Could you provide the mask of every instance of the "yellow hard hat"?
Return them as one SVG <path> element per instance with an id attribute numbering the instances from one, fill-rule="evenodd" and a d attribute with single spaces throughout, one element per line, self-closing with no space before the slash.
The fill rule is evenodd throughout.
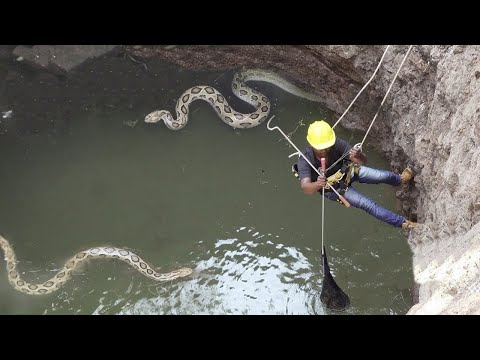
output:
<path id="1" fill-rule="evenodd" d="M 327 122 L 322 120 L 313 122 L 309 127 L 307 135 L 307 140 L 312 147 L 318 150 L 321 150 L 330 147 L 335 144 L 336 139 L 335 132 Z"/>

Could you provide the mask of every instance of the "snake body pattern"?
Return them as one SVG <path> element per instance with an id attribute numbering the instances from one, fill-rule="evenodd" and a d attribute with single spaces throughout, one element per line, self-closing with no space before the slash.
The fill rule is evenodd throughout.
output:
<path id="1" fill-rule="evenodd" d="M 147 123 L 156 123 L 162 120 L 169 129 L 174 130 L 180 130 L 185 126 L 188 120 L 189 110 L 189 105 L 196 100 L 203 100 L 208 102 L 214 109 L 222 120 L 226 124 L 235 128 L 251 128 L 259 125 L 269 116 L 271 105 L 269 99 L 265 96 L 257 91 L 246 86 L 245 82 L 250 81 L 263 81 L 271 83 L 294 95 L 313 101 L 322 101 L 319 97 L 306 92 L 274 73 L 269 71 L 252 69 L 238 72 L 234 75 L 232 83 L 232 91 L 238 97 L 256 108 L 254 112 L 246 114 L 235 111 L 228 103 L 224 96 L 217 90 L 210 86 L 195 86 L 190 88 L 181 95 L 176 104 L 176 119 L 173 118 L 171 113 L 167 110 L 157 110 L 150 113 L 146 116 L 144 121 Z"/>
<path id="2" fill-rule="evenodd" d="M 159 273 L 154 270 L 143 260 L 138 256 L 130 251 L 124 249 L 112 247 L 95 247 L 79 252 L 67 261 L 62 269 L 52 278 L 40 284 L 32 284 L 25 281 L 20 278 L 17 268 L 17 260 L 13 249 L 8 241 L 0 235 L 0 248 L 4 251 L 5 259 L 7 266 L 8 279 L 11 285 L 17 290 L 24 293 L 34 295 L 40 295 L 49 294 L 57 290 L 66 282 L 71 278 L 72 273 L 81 263 L 94 258 L 112 258 L 121 260 L 127 263 L 146 276 L 158 282 L 162 282 L 171 281 L 192 274 L 192 269 L 188 268 L 182 268 L 166 273 Z"/>
<path id="3" fill-rule="evenodd" d="M 157 110 L 150 113 L 145 117 L 145 123 L 156 123 L 162 120 L 170 130 L 181 130 L 188 122 L 189 108 L 190 104 L 197 99 L 207 101 L 226 124 L 234 128 L 252 128 L 259 125 L 268 117 L 271 107 L 269 99 L 264 95 L 244 84 L 248 81 L 265 81 L 273 84 L 294 95 L 313 101 L 321 101 L 320 98 L 304 91 L 272 72 L 252 69 L 238 72 L 234 75 L 232 83 L 232 91 L 236 96 L 255 107 L 255 111 L 246 114 L 235 111 L 220 92 L 211 86 L 194 86 L 184 92 L 178 100 L 176 106 L 176 120 L 168 110 Z M 54 277 L 40 284 L 32 284 L 21 279 L 17 267 L 17 260 L 13 249 L 8 241 L 0 235 L 0 247 L 4 252 L 8 275 L 8 280 L 15 289 L 26 294 L 37 295 L 49 294 L 57 290 L 70 279 L 73 271 L 82 263 L 93 258 L 112 258 L 124 261 L 147 277 L 159 282 L 164 282 L 191 275 L 193 271 L 189 268 L 183 268 L 166 273 L 158 273 L 137 255 L 127 250 L 113 247 L 95 247 L 79 252 L 67 261 L 64 266 Z"/>

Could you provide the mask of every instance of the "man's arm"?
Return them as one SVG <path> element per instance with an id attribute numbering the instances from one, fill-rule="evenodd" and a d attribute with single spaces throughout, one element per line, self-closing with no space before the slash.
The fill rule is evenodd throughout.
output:
<path id="1" fill-rule="evenodd" d="M 305 159 L 302 157 L 299 158 L 297 163 L 298 171 L 298 176 L 299 174 L 301 188 L 304 193 L 309 195 L 314 194 L 320 189 L 326 185 L 326 180 L 319 176 L 315 182 L 311 182 L 312 175 L 312 171 L 310 166 Z M 304 155 L 308 157 L 311 155 L 307 150 Z M 309 160 L 313 163 L 313 159 Z"/>
<path id="2" fill-rule="evenodd" d="M 311 179 L 308 177 L 302 179 L 301 182 L 301 189 L 302 189 L 304 193 L 309 195 L 314 194 L 319 190 L 326 185 L 327 182 L 326 182 L 325 178 L 319 176 L 315 182 L 311 182 Z"/>

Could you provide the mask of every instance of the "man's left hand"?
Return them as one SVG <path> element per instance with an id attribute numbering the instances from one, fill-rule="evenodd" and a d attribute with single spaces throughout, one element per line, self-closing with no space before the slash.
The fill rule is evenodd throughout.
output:
<path id="1" fill-rule="evenodd" d="M 360 159 L 362 156 L 362 151 L 360 149 L 352 148 L 349 153 L 350 155 L 350 159 L 353 160 L 353 158 Z"/>
<path id="2" fill-rule="evenodd" d="M 351 161 L 359 165 L 365 165 L 367 161 L 367 159 L 365 155 L 363 153 L 360 148 L 352 148 L 349 153 L 349 157 Z"/>

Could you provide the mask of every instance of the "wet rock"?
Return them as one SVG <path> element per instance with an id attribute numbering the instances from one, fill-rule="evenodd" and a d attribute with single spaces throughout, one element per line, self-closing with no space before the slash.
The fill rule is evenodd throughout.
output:
<path id="1" fill-rule="evenodd" d="M 12 57 L 12 51 L 15 47 L 15 45 L 0 45 L 0 60 L 10 60 Z"/>

